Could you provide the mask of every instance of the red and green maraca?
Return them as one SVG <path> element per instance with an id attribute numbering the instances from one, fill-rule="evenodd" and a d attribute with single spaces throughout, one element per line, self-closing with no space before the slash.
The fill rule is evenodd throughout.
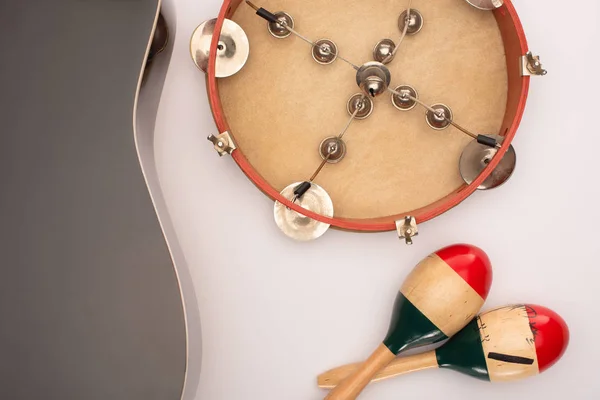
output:
<path id="1" fill-rule="evenodd" d="M 355 399 L 376 374 L 394 360 L 398 354 L 410 349 L 439 342 L 453 336 L 463 328 L 477 315 L 487 296 L 491 285 L 492 277 L 491 264 L 486 254 L 480 249 L 474 246 L 463 244 L 459 244 L 444 248 L 432 254 L 418 264 L 406 279 L 397 296 L 392 314 L 389 331 L 383 342 L 367 360 L 356 368 L 347 378 L 343 380 L 327 395 L 326 400 L 344 400 Z"/>
<path id="2" fill-rule="evenodd" d="M 558 361 L 565 351 L 569 342 L 569 330 L 564 320 L 555 312 L 539 305 L 522 304 L 498 308 L 484 313 L 479 316 L 437 350 L 421 354 L 396 359 L 374 377 L 373 381 L 378 381 L 416 371 L 433 368 L 446 368 L 455 370 L 477 378 L 493 382 L 500 382 L 521 379 L 541 373 Z M 318 378 L 318 385 L 323 388 L 332 388 L 357 369 L 361 364 L 350 364 L 322 373 Z"/>

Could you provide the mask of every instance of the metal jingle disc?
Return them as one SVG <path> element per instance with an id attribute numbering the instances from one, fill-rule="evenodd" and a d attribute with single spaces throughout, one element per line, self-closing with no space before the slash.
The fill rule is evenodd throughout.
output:
<path id="1" fill-rule="evenodd" d="M 325 138 L 320 144 L 319 147 L 319 153 L 322 159 L 331 164 L 339 163 L 345 156 L 347 151 L 345 142 L 340 138 L 336 136 Z"/>
<path id="2" fill-rule="evenodd" d="M 368 97 L 361 93 L 357 93 L 352 96 L 349 100 L 347 104 L 347 111 L 349 115 L 353 115 L 358 107 L 358 111 L 355 116 L 355 119 L 360 120 L 366 119 L 372 114 L 374 107 L 373 101 Z"/>
<path id="3" fill-rule="evenodd" d="M 424 20 L 422 14 L 418 10 L 410 8 L 410 14 L 408 20 L 407 35 L 415 35 L 421 31 L 424 24 Z M 403 32 L 407 21 L 407 10 L 403 11 L 398 20 L 398 27 L 401 33 Z"/>
<path id="4" fill-rule="evenodd" d="M 474 139 L 463 151 L 459 164 L 460 173 L 465 183 L 470 184 L 477 179 L 477 178 L 497 153 L 497 149 L 479 143 Z M 489 176 L 478 188 L 480 190 L 486 190 L 496 188 L 506 182 L 512 175 L 516 166 L 516 153 L 513 146 L 511 145 L 496 168 L 492 172 Z M 489 135 L 496 139 L 500 144 L 504 137 L 497 135 Z"/>
<path id="5" fill-rule="evenodd" d="M 432 129 L 437 130 L 442 130 L 447 128 L 450 124 L 449 120 L 453 120 L 453 114 L 450 108 L 442 103 L 432 105 L 431 108 L 437 112 L 441 112 L 441 116 L 428 110 L 426 113 L 426 120 L 428 124 Z"/>
<path id="6" fill-rule="evenodd" d="M 291 31 L 283 27 L 279 24 L 271 22 L 267 23 L 268 30 L 273 37 L 281 39 L 289 37 L 291 35 Z M 294 20 L 290 14 L 281 11 L 274 14 L 280 22 L 281 22 L 293 29 L 295 25 Z"/>
<path id="7" fill-rule="evenodd" d="M 337 59 L 337 55 L 338 51 L 337 46 L 334 42 L 328 39 L 321 39 L 316 42 L 312 49 L 312 55 L 314 60 L 318 63 L 323 65 L 327 65 L 333 63 Z"/>
<path id="8" fill-rule="evenodd" d="M 504 1 L 502 0 L 466 0 L 469 4 L 478 9 L 487 11 L 492 10 L 499 8 L 504 5 Z"/>
<path id="9" fill-rule="evenodd" d="M 216 59 L 216 78 L 223 78 L 231 76 L 240 71 L 248 60 L 250 47 L 248 37 L 239 25 L 225 18 L 218 45 Z M 204 22 L 195 29 L 190 42 L 190 52 L 193 60 L 197 67 L 207 74 L 208 68 L 209 53 L 213 35 L 216 19 L 212 19 Z"/>
<path id="10" fill-rule="evenodd" d="M 276 201 L 274 207 L 274 216 L 277 226 L 290 238 L 300 241 L 310 241 L 319 238 L 329 229 L 330 225 L 312 219 L 304 216 L 288 208 L 282 204 Z M 333 203 L 330 197 L 326 191 L 318 185 L 312 183 L 310 189 L 300 198 L 296 200 L 297 204 L 304 208 L 324 216 L 333 217 Z M 296 182 L 285 188 L 280 194 L 284 197 L 290 199 L 294 198 L 294 190 L 303 182 Z"/>
<path id="11" fill-rule="evenodd" d="M 391 96 L 392 104 L 399 110 L 403 111 L 407 111 L 412 110 L 416 106 L 417 102 L 408 97 L 402 97 L 394 93 Z M 396 88 L 395 91 L 404 95 L 408 94 L 414 98 L 418 98 L 418 94 L 416 90 L 412 87 L 408 85 L 401 85 Z"/>
<path id="12" fill-rule="evenodd" d="M 368 62 L 363 65 L 357 70 L 356 79 L 357 85 L 368 95 L 375 97 L 385 93 L 391 82 L 391 74 L 389 69 L 383 64 L 379 62 L 374 61 L 372 62 Z"/>
<path id="13" fill-rule="evenodd" d="M 381 63 L 386 64 L 390 63 L 395 58 L 395 54 L 393 54 L 394 50 L 396 49 L 396 45 L 393 40 L 389 39 L 383 39 L 377 43 L 373 51 L 373 56 L 374 60 Z"/>

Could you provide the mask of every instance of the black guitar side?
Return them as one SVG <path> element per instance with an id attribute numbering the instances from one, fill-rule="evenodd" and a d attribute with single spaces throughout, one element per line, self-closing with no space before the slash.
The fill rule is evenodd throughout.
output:
<path id="1" fill-rule="evenodd" d="M 181 285 L 137 152 L 133 119 L 142 66 L 148 54 L 160 5 L 160 0 L 17 0 L 1 2 L 0 12 L 0 216 L 0 399 L 121 400 L 181 399 L 187 370 L 187 335 Z M 151 54 L 152 65 L 161 55 L 158 36 Z"/>

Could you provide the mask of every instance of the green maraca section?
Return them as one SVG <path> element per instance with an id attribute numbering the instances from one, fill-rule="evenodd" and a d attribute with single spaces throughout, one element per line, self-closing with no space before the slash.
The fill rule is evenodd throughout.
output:
<path id="1" fill-rule="evenodd" d="M 383 343 L 392 353 L 397 354 L 408 349 L 431 344 L 447 339 L 446 335 L 423 314 L 400 292 L 395 301 L 389 331 Z"/>
<path id="2" fill-rule="evenodd" d="M 477 318 L 475 318 L 464 328 L 454 336 L 443 346 L 436 350 L 436 356 L 439 367 L 448 368 L 471 376 L 483 380 L 490 381 L 481 340 L 480 331 L 478 325 Z"/>

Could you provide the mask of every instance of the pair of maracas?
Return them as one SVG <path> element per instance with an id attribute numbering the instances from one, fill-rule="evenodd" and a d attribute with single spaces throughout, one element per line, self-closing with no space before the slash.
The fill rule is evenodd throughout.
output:
<path id="1" fill-rule="evenodd" d="M 477 315 L 487 297 L 492 282 L 492 271 L 489 259 L 483 251 L 475 246 L 460 244 L 447 247 L 432 254 L 418 264 L 406 279 L 397 296 L 388 333 L 383 342 L 365 362 L 347 365 L 327 371 L 318 377 L 318 386 L 325 388 L 333 388 L 325 398 L 329 400 L 348 400 L 356 398 L 368 383 L 420 370 L 439 367 L 452 369 L 482 379 L 494 382 L 519 379 L 540 373 L 555 363 L 565 351 L 569 340 L 569 331 L 563 319 L 553 311 L 539 305 L 519 304 L 499 308 Z M 408 357 L 396 358 L 398 354 L 413 348 L 437 343 L 449 338 L 447 342 L 436 350 Z"/>

